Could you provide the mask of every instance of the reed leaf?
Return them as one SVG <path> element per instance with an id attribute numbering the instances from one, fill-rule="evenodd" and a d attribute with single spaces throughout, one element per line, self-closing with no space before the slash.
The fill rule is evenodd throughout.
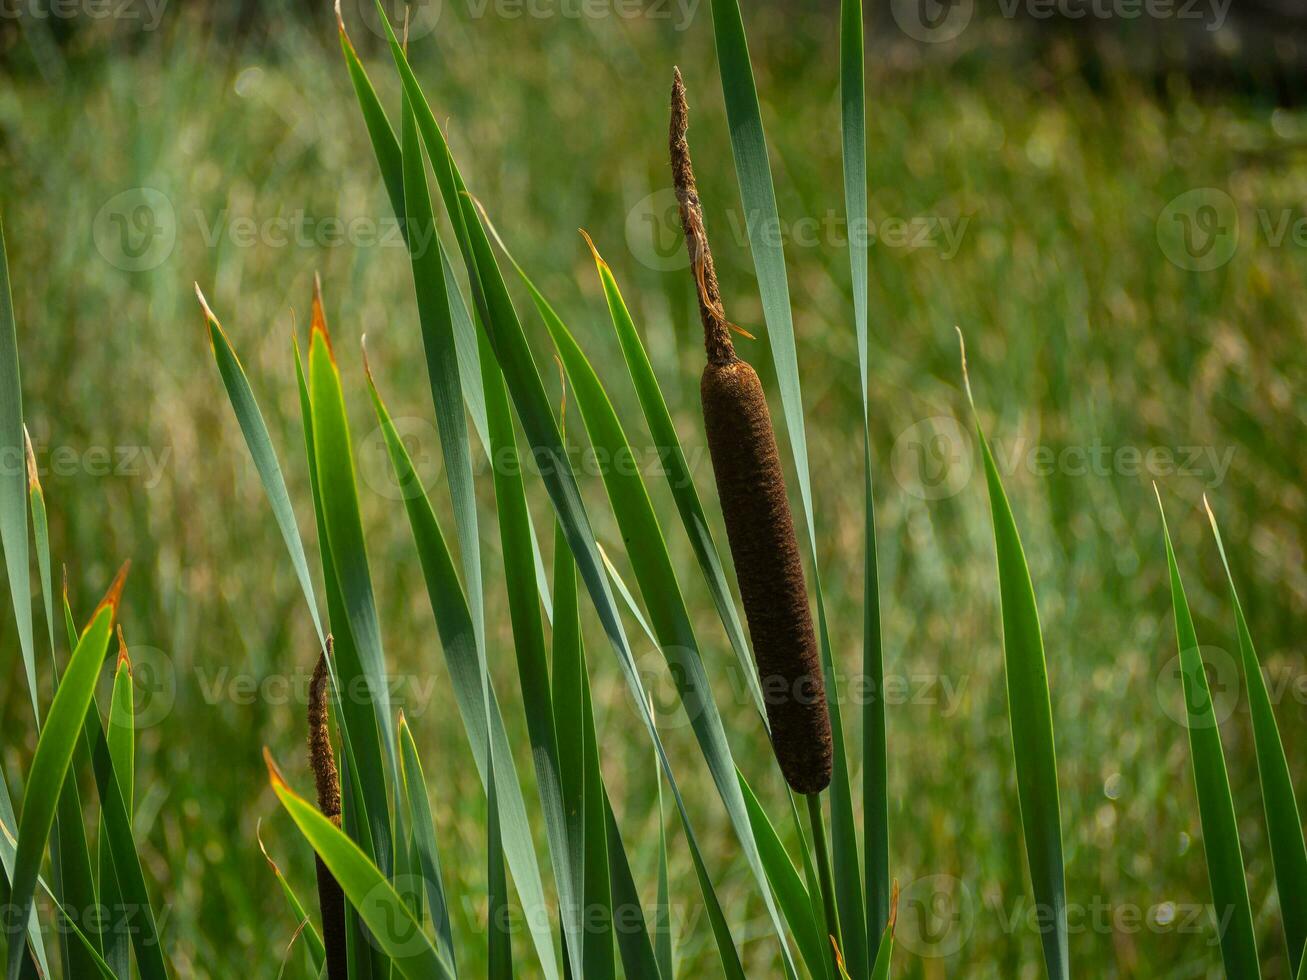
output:
<path id="1" fill-rule="evenodd" d="M 1159 490 L 1157 495 L 1169 572 L 1172 602 L 1186 707 L 1187 726 L 1203 841 L 1216 921 L 1225 924 L 1218 933 L 1227 976 L 1253 980 L 1261 976 L 1236 816 L 1222 745 L 1218 719 L 1215 715 L 1206 670 L 1170 538 Z"/>
<path id="2" fill-rule="evenodd" d="M 1213 512 L 1205 497 L 1204 502 L 1226 575 L 1235 616 L 1238 640 L 1249 699 L 1256 755 L 1267 831 L 1291 969 L 1298 970 L 1302 965 L 1302 950 L 1307 941 L 1307 848 L 1291 774 L 1266 683 L 1236 588 L 1223 541 Z"/>
<path id="3" fill-rule="evenodd" d="M 1070 970 L 1062 836 L 1053 721 L 1043 640 L 1034 590 L 1016 522 L 980 422 L 971 391 L 963 346 L 962 367 L 984 465 L 994 535 L 1001 608 L 1005 677 L 1023 834 L 1035 901 L 1041 912 L 1041 936 L 1046 969 L 1051 980 L 1066 980 Z"/>

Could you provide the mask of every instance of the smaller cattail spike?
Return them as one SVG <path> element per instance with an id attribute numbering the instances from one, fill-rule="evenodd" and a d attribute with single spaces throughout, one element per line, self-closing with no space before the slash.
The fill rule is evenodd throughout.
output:
<path id="1" fill-rule="evenodd" d="M 339 827 L 341 822 L 341 799 L 339 778 L 332 747 L 329 724 L 328 699 L 329 676 L 327 662 L 333 651 L 333 639 L 328 635 L 325 651 L 320 654 L 310 684 L 307 716 L 310 765 L 314 776 L 319 811 Z M 328 980 L 346 980 L 348 969 L 343 893 L 338 883 L 319 856 L 315 861 L 326 958 Z"/>

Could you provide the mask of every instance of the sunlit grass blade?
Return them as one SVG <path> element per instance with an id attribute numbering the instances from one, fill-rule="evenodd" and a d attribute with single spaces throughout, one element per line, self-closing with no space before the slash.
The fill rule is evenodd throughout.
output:
<path id="1" fill-rule="evenodd" d="M 1062 835 L 1053 721 L 1044 646 L 1034 590 L 1016 522 L 980 422 L 971 393 L 963 347 L 962 366 L 983 459 L 995 541 L 1009 715 L 1024 841 L 1035 901 L 1041 912 L 1041 931 L 1045 963 L 1051 980 L 1065 980 L 1070 974 Z"/>
<path id="2" fill-rule="evenodd" d="M 612 321 L 629 373 L 681 519 L 708 585 L 709 591 L 734 650 L 742 676 L 745 680 L 760 716 L 766 725 L 766 716 L 752 656 L 701 501 L 672 419 L 643 343 L 639 336 L 611 269 L 602 257 L 588 235 L 583 232 L 596 264 Z"/>
<path id="3" fill-rule="evenodd" d="M 346 834 L 313 806 L 290 788 L 265 750 L 271 785 L 279 800 L 303 835 L 339 883 L 346 897 L 365 922 L 371 935 L 403 975 L 411 980 L 436 980 L 455 976 L 451 965 L 438 953 L 399 895 L 378 868 Z"/>
<path id="4" fill-rule="evenodd" d="M 326 328 L 320 296 L 315 293 L 308 376 L 317 478 L 327 538 L 343 605 L 344 618 L 366 683 L 358 689 L 359 698 L 373 713 L 380 736 L 385 770 L 371 768 L 364 757 L 357 775 L 363 788 L 377 866 L 389 872 L 392 862 L 391 821 L 385 788 L 387 776 L 397 777 L 397 769 L 384 653 L 358 501 L 353 452 L 340 376 Z M 333 634 L 342 631 L 333 620 Z"/>
<path id="5" fill-rule="evenodd" d="M 223 329 L 197 285 L 196 291 L 203 310 L 212 350 L 229 399 L 271 507 L 273 515 L 291 558 L 292 566 L 310 612 L 320 643 L 325 641 L 303 544 L 280 466 L 267 427 L 244 370 Z"/>
<path id="6" fill-rule="evenodd" d="M 1249 698 L 1251 719 L 1269 843 L 1286 939 L 1292 969 L 1297 970 L 1302 964 L 1302 951 L 1307 941 L 1307 848 L 1290 770 L 1266 683 L 1236 588 L 1222 538 L 1214 514 L 1204 497 L 1204 502 L 1226 574 L 1235 615 L 1239 646 Z"/>
<path id="7" fill-rule="evenodd" d="M 25 945 L 23 936 L 33 903 L 43 853 L 50 835 L 60 794 L 88 711 L 92 704 L 95 685 L 108 646 L 122 585 L 121 573 L 80 638 L 52 702 L 50 712 L 41 731 L 26 786 L 19 823 L 10 901 L 5 908 L 5 927 L 9 948 L 6 972 L 10 980 L 17 980 L 22 969 Z"/>
<path id="8" fill-rule="evenodd" d="M 484 635 L 484 591 L 482 587 L 478 515 L 460 369 L 435 220 L 431 206 L 425 166 L 411 109 L 406 100 L 403 115 L 402 159 L 405 215 L 404 222 L 414 278 L 422 340 L 446 476 L 452 502 L 466 593 L 475 627 L 479 634 Z"/>
<path id="9" fill-rule="evenodd" d="M 119 627 L 119 654 L 115 667 L 106 737 L 114 770 L 129 818 L 134 806 L 134 761 L 135 745 L 134 696 L 131 660 Z M 130 923 L 123 913 L 123 904 L 114 870 L 103 813 L 99 821 L 99 904 L 110 918 L 102 932 L 104 957 L 116 974 L 125 977 L 130 973 Z"/>
<path id="10" fill-rule="evenodd" d="M 609 860 L 611 894 L 615 918 L 618 924 L 614 931 L 624 973 L 628 977 L 644 977 L 655 980 L 663 976 L 657 955 L 650 941 L 648 926 L 620 830 L 606 793 L 604 802 Z"/>
<path id="11" fill-rule="evenodd" d="M 0 222 L 0 457 L 7 461 L 0 476 L 0 547 L 3 551 L 25 673 L 34 717 L 40 719 L 31 604 L 28 535 L 28 509 L 27 472 L 24 463 L 25 451 L 19 358 L 16 326 L 3 226 Z"/>
<path id="12" fill-rule="evenodd" d="M 27 976 L 49 976 L 49 970 L 40 923 L 34 907 L 29 915 L 27 939 L 29 948 L 27 954 Z M 3 866 L 3 874 L 0 878 L 0 908 L 6 908 L 10 905 L 11 886 L 16 850 L 16 840 L 12 830 L 0 835 L 0 862 Z M 0 772 L 0 824 L 7 828 L 17 828 L 17 822 L 7 784 Z"/>
<path id="13" fill-rule="evenodd" d="M 889 917 L 888 763 L 884 689 L 884 674 L 869 414 L 868 242 L 864 234 L 849 234 L 848 239 L 859 371 L 864 455 L 864 682 L 877 696 L 865 698 L 862 715 L 863 741 L 864 872 L 867 904 L 866 925 L 868 951 L 877 948 Z M 869 220 L 866 151 L 864 31 L 862 0 L 842 0 L 840 31 L 842 148 L 846 213 L 849 229 L 863 228 Z"/>
<path id="14" fill-rule="evenodd" d="M 822 928 L 820 898 L 814 906 L 812 897 L 786 851 L 769 818 L 742 773 L 737 773 L 762 859 L 773 888 L 809 974 L 817 978 L 830 976 L 831 957 L 828 942 Z"/>
<path id="15" fill-rule="evenodd" d="M 658 843 L 657 874 L 657 896 L 654 931 L 655 953 L 662 980 L 675 980 L 675 964 L 671 915 L 667 836 L 662 791 L 662 780 L 657 780 Z"/>
<path id="16" fill-rule="evenodd" d="M 427 904 L 435 929 L 437 949 L 457 973 L 449 911 L 449 901 L 445 892 L 433 817 L 429 802 L 425 780 L 417 749 L 409 725 L 401 711 L 398 727 L 400 742 L 401 775 L 418 857 L 417 869 L 423 880 Z"/>
<path id="17" fill-rule="evenodd" d="M 39 577 L 39 585 L 42 595 L 48 632 L 49 649 L 52 659 L 55 655 L 55 629 L 53 584 L 48 521 L 45 499 L 34 451 L 29 435 L 24 426 L 24 440 L 28 479 L 28 491 Z"/>
<path id="18" fill-rule="evenodd" d="M 294 889 L 268 851 L 261 839 L 261 823 L 256 825 L 256 841 L 272 873 L 276 879 L 294 919 L 297 931 L 301 931 L 305 939 L 305 946 L 314 976 L 324 975 L 325 961 L 325 949 L 321 935 L 311 917 L 307 912 Z"/>
<path id="19" fill-rule="evenodd" d="M 877 947 L 878 951 L 871 973 L 871 980 L 889 980 L 894 947 L 894 924 L 891 918 L 881 936 Z"/>
<path id="20" fill-rule="evenodd" d="M 1222 745 L 1218 719 L 1215 714 L 1207 674 L 1171 542 L 1159 491 L 1157 495 L 1166 551 L 1192 761 L 1204 848 L 1216 922 L 1225 924 L 1218 933 L 1227 976 L 1253 980 L 1261 975 L 1235 810 Z"/>
<path id="21" fill-rule="evenodd" d="M 793 969 L 783 929 L 738 782 L 734 761 L 671 558 L 639 469 L 621 464 L 636 457 L 598 376 L 571 333 L 523 270 L 514 263 L 551 335 L 573 389 L 586 432 L 599 457 L 613 461 L 601 473 L 655 635 L 718 790 L 767 905 L 788 969 Z"/>
<path id="22" fill-rule="evenodd" d="M 373 406 L 388 450 L 398 485 L 414 489 L 404 500 L 460 715 L 469 739 L 480 776 L 489 790 L 490 762 L 493 758 L 502 846 L 547 976 L 557 975 L 541 876 L 531 837 L 525 803 L 497 699 L 487 680 L 484 653 L 479 650 L 476 634 L 451 555 L 429 501 L 421 489 L 409 455 L 369 375 Z"/>
<path id="23" fill-rule="evenodd" d="M 37 884 L 51 900 L 60 919 L 60 929 L 67 932 L 84 954 L 92 970 L 108 980 L 117 980 L 124 975 L 114 974 L 92 940 L 81 928 L 76 921 L 78 909 L 62 902 L 43 876 L 38 875 Z M 10 826 L 5 820 L 0 820 L 0 846 L 12 851 L 16 845 L 16 839 Z M 46 967 L 33 965 L 29 960 L 29 966 L 42 972 L 33 976 L 47 976 Z M 90 973 L 77 976 L 90 976 Z"/>

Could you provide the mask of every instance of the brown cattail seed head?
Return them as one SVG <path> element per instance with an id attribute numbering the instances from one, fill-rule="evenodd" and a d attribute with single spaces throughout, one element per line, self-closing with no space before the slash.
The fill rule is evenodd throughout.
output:
<path id="1" fill-rule="evenodd" d="M 339 827 L 341 821 L 341 799 L 339 779 L 331 742 L 327 697 L 329 679 L 327 657 L 333 650 L 333 641 L 328 635 L 326 652 L 319 656 L 310 684 L 307 718 L 310 767 L 313 773 L 319 810 Z M 315 855 L 317 881 L 329 980 L 346 980 L 348 969 L 344 900 L 340 886 L 324 863 Z"/>
<path id="2" fill-rule="evenodd" d="M 677 70 L 672 91 L 671 159 L 684 233 L 696 281 L 708 361 L 700 383 L 707 439 L 733 560 L 746 613 L 775 752 L 784 777 L 796 793 L 821 793 L 831 782 L 832 738 L 823 677 L 801 559 L 766 397 L 756 371 L 736 355 L 723 309 L 686 143 L 687 111 L 684 86 Z"/>

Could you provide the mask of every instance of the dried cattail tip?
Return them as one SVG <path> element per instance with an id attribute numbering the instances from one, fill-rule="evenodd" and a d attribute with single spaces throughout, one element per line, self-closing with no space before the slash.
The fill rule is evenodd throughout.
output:
<path id="1" fill-rule="evenodd" d="M 794 790 L 803 794 L 821 793 L 830 783 L 832 764 L 832 739 L 823 677 L 794 525 L 765 394 L 755 371 L 735 354 L 721 300 L 686 141 L 687 108 L 683 83 L 677 70 L 672 91 L 670 146 L 673 174 L 686 241 L 696 281 L 708 362 L 701 380 L 701 398 L 710 455 L 753 646 L 775 752 L 784 777 Z"/>
<path id="2" fill-rule="evenodd" d="M 328 713 L 328 676 L 327 657 L 333 650 L 333 639 L 328 635 L 326 652 L 320 655 L 311 679 L 307 717 L 310 766 L 313 772 L 319 810 L 339 827 L 341 820 L 341 800 L 339 779 L 331 742 Z M 346 980 L 348 969 L 346 942 L 344 897 L 340 886 L 321 859 L 315 856 L 317 881 L 329 980 Z"/>

